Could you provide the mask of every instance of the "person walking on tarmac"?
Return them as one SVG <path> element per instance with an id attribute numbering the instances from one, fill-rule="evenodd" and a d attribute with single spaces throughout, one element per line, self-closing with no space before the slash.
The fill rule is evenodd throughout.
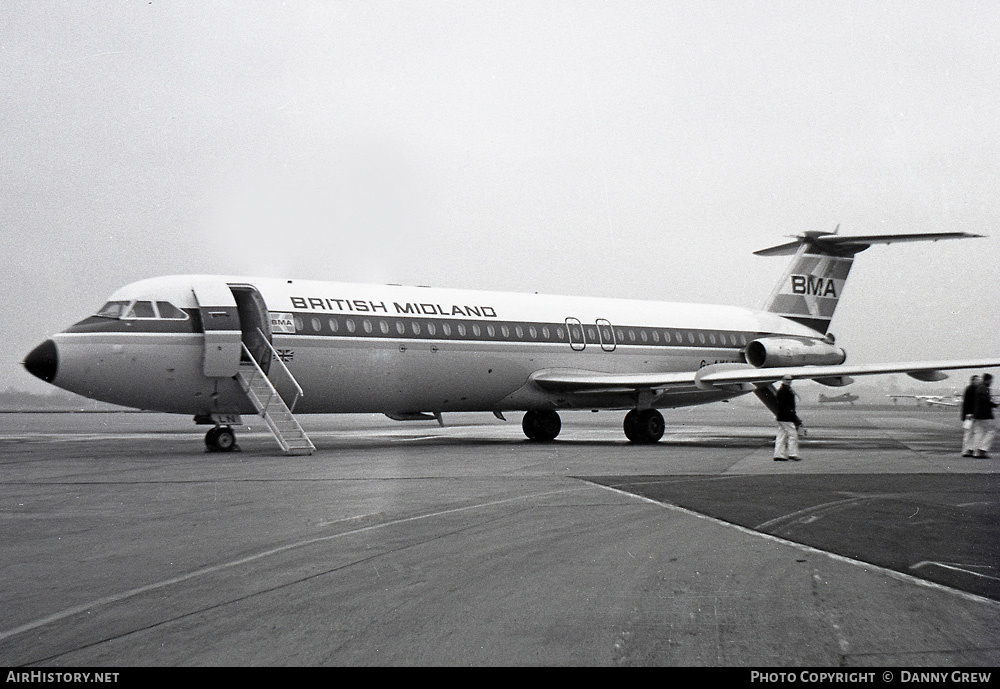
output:
<path id="1" fill-rule="evenodd" d="M 961 410 L 963 425 L 962 457 L 973 457 L 974 453 L 973 442 L 973 415 L 975 400 L 975 396 L 980 380 L 978 375 L 974 375 L 970 378 L 970 382 L 964 392 Z"/>
<path id="2" fill-rule="evenodd" d="M 776 392 L 777 413 L 776 418 L 778 426 L 774 449 L 774 461 L 799 461 L 798 450 L 798 426 L 802 423 L 796 413 L 795 394 L 791 387 L 792 377 L 787 375 L 782 378 L 781 385 Z"/>
<path id="3" fill-rule="evenodd" d="M 990 386 L 993 378 L 991 374 L 985 373 L 982 378 L 982 382 L 977 386 L 973 411 L 973 444 L 975 451 L 974 458 L 988 458 L 995 431 L 995 426 L 993 409 L 1000 405 L 992 400 Z"/>

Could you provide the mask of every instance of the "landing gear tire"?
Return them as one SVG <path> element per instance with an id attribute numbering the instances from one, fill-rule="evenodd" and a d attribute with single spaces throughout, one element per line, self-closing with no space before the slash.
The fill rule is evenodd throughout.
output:
<path id="1" fill-rule="evenodd" d="M 537 441 L 551 441 L 557 437 L 561 429 L 561 419 L 556 411 L 548 410 L 528 410 L 522 420 L 522 428 L 525 434 L 529 439 Z"/>
<path id="2" fill-rule="evenodd" d="M 205 443 L 208 450 L 212 452 L 230 452 L 237 449 L 235 435 L 231 428 L 227 427 L 214 427 L 207 432 L 205 438 Z"/>
<path id="3" fill-rule="evenodd" d="M 637 418 L 638 412 L 635 410 L 631 410 L 626 415 L 623 422 L 623 429 L 627 439 L 631 442 L 639 442 L 639 437 L 637 427 Z"/>
<path id="4" fill-rule="evenodd" d="M 632 410 L 627 413 L 623 423 L 624 432 L 629 441 L 638 444 L 648 444 L 655 443 L 661 439 L 665 429 L 665 423 L 661 414 L 656 409 L 647 409 L 643 410 Z"/>

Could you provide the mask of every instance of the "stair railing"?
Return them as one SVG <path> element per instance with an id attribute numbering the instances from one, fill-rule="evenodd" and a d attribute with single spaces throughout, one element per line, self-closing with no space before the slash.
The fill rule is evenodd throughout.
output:
<path id="1" fill-rule="evenodd" d="M 281 357 L 261 329 L 257 328 L 258 332 L 272 354 L 272 362 L 276 361 L 288 380 L 292 383 L 296 392 L 291 404 L 289 405 L 289 410 L 293 411 L 296 404 L 300 397 L 304 396 L 304 392 L 290 371 Z"/>
<path id="2" fill-rule="evenodd" d="M 253 383 L 257 378 L 266 379 L 266 375 L 260 365 L 247 347 L 243 342 L 242 347 L 252 365 L 255 370 L 247 379 L 248 393 L 252 393 L 262 405 L 261 415 L 263 415 L 269 407 L 275 393 L 275 387 L 269 383 L 268 388 L 269 392 L 266 400 L 261 400 L 253 389 Z"/>

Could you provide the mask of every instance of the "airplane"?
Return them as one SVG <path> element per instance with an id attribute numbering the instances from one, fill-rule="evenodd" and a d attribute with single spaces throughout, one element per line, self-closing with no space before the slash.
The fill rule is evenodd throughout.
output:
<path id="1" fill-rule="evenodd" d="M 241 424 L 244 413 L 261 415 L 285 454 L 309 454 L 316 449 L 292 413 L 383 413 L 395 419 L 439 419 L 447 411 L 522 412 L 522 430 L 533 441 L 553 441 L 561 431 L 560 409 L 624 410 L 624 434 L 633 444 L 657 443 L 666 428 L 660 409 L 712 403 L 752 392 L 775 413 L 774 383 L 786 375 L 837 387 L 853 382 L 850 376 L 901 373 L 926 382 L 946 378 L 944 370 L 999 366 L 997 359 L 845 365 L 846 353 L 828 330 L 855 256 L 875 244 L 980 237 L 960 232 L 848 236 L 809 230 L 788 242 L 753 253 L 763 256 L 791 255 L 791 263 L 761 309 L 714 305 L 215 275 L 176 275 L 141 280 L 118 289 L 96 313 L 43 341 L 24 358 L 24 367 L 39 379 L 90 398 L 146 410 L 193 415 L 196 424 L 212 425 L 204 440 L 209 451 L 231 451 L 237 447 L 233 426 Z"/>
<path id="2" fill-rule="evenodd" d="M 921 403 L 927 406 L 936 406 L 957 407 L 961 405 L 963 400 L 961 395 L 957 393 L 950 396 L 932 395 L 909 395 L 901 394 L 888 396 L 894 399 L 901 398 L 911 398 L 916 400 L 919 405 Z"/>
<path id="3" fill-rule="evenodd" d="M 838 396 L 828 396 L 822 393 L 820 393 L 818 400 L 819 403 L 840 403 L 844 402 L 849 403 L 853 406 L 854 402 L 859 399 L 859 396 L 846 392 Z"/>

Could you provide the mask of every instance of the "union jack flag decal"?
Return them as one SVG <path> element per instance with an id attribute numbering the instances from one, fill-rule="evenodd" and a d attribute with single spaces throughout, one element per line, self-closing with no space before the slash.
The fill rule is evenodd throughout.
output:
<path id="1" fill-rule="evenodd" d="M 277 353 L 282 362 L 289 362 L 293 360 L 294 356 L 294 351 L 290 349 L 278 349 Z"/>

